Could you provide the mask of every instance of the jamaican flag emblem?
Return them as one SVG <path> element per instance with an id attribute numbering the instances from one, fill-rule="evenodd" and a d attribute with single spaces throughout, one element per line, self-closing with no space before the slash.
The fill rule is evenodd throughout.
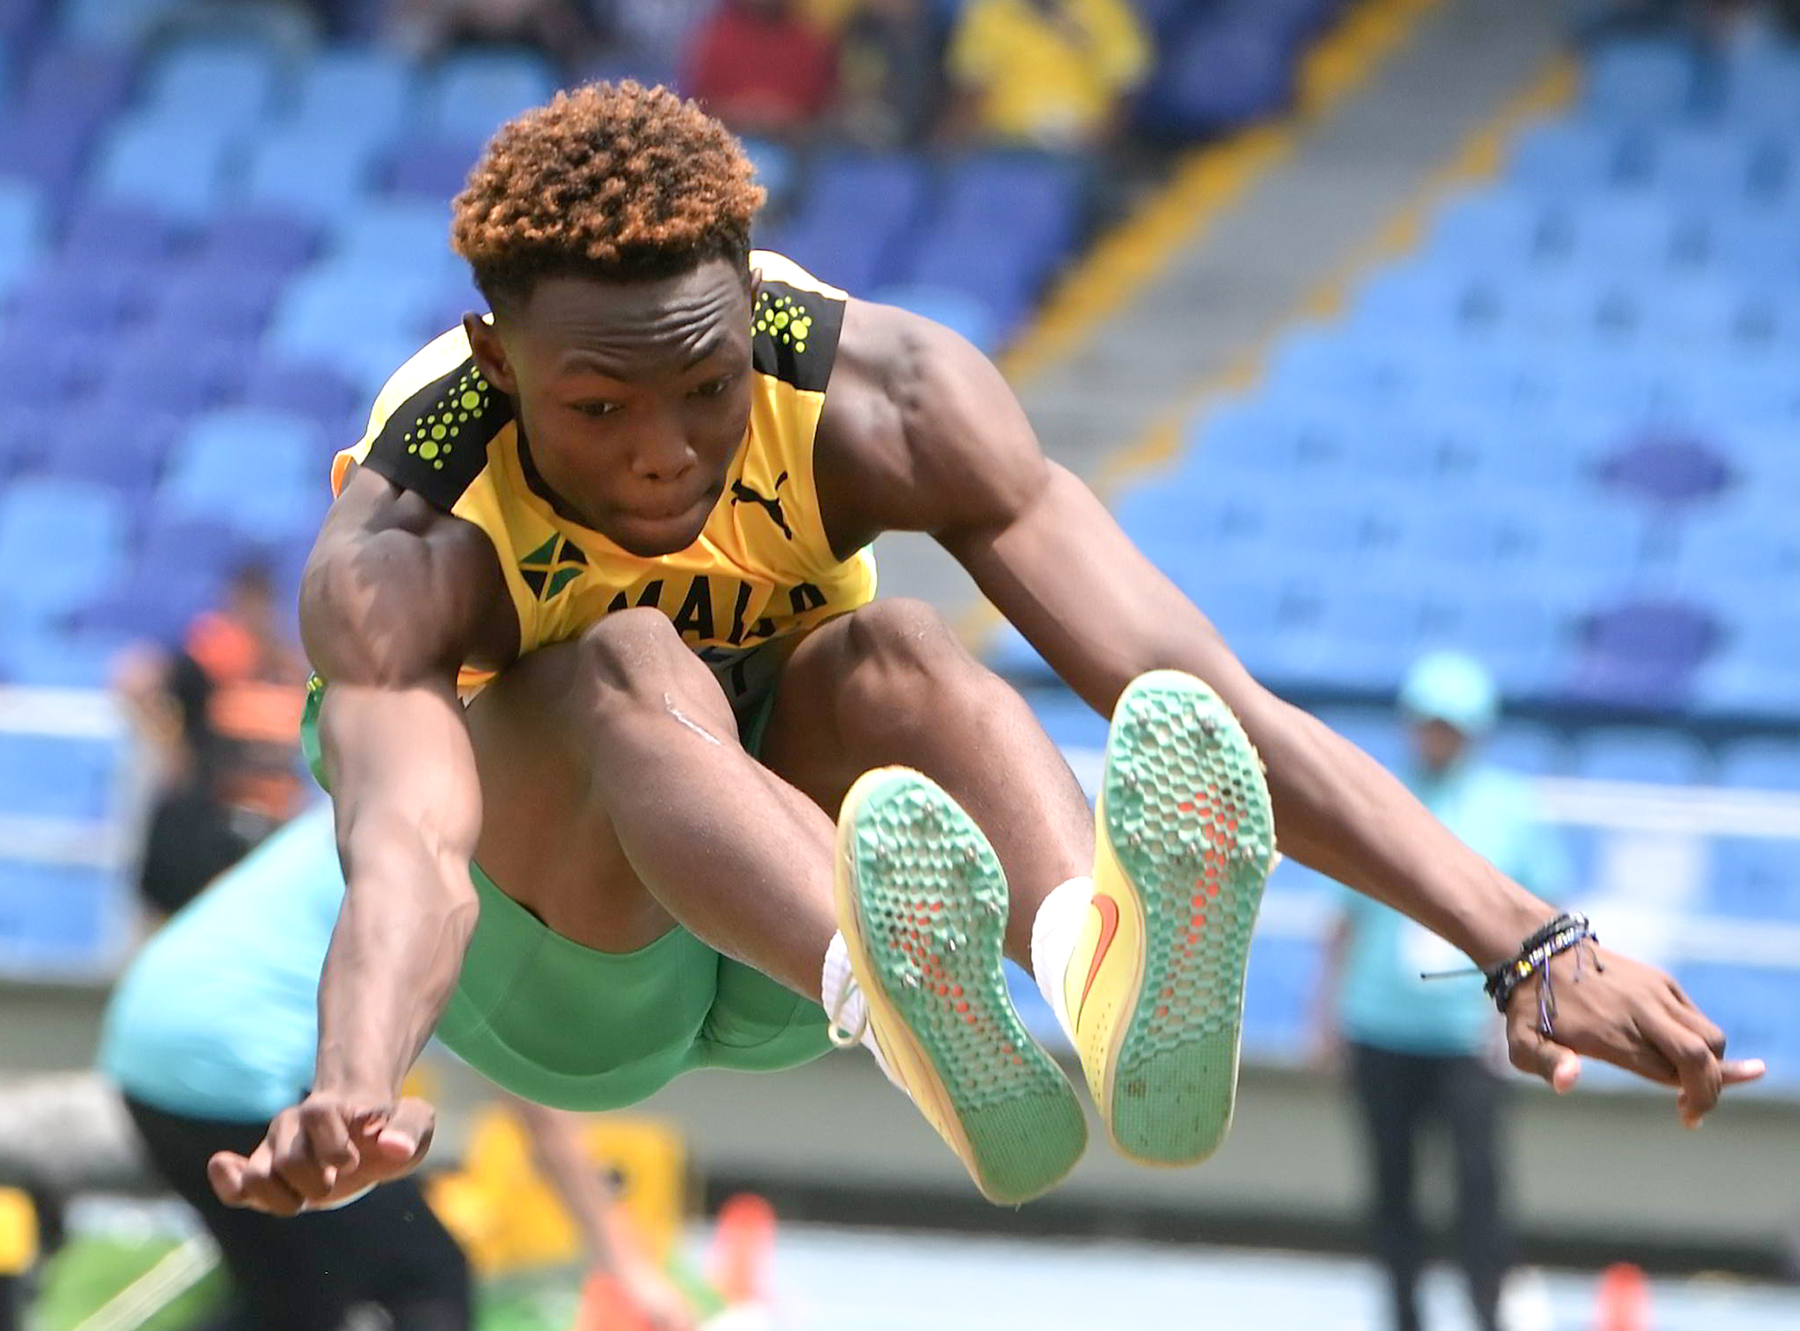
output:
<path id="1" fill-rule="evenodd" d="M 555 535 L 520 560 L 520 572 L 525 582 L 540 601 L 547 602 L 559 594 L 587 568 L 588 561 L 582 550 L 565 536 Z"/>

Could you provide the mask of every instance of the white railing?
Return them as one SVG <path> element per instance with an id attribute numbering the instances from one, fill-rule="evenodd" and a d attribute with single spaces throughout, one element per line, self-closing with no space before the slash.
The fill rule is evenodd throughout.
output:
<path id="1" fill-rule="evenodd" d="M 29 952 L 16 950 L 11 939 L 0 938 L 0 977 L 49 975 L 61 978 L 105 978 L 122 959 L 137 913 L 131 886 L 137 864 L 148 770 L 117 700 L 104 691 L 0 686 L 0 732 L 110 744 L 119 755 L 106 814 L 100 819 L 0 812 L 0 861 L 76 866 L 100 871 L 109 886 L 104 918 L 90 954 L 40 965 Z"/>

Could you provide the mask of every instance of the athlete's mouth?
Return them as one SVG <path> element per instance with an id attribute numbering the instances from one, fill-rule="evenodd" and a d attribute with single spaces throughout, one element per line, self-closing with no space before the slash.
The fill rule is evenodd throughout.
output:
<path id="1" fill-rule="evenodd" d="M 627 516 L 638 521 L 656 523 L 669 522 L 691 516 L 702 507 L 710 509 L 716 502 L 722 487 L 709 487 L 694 498 L 682 504 L 645 509 L 628 508 L 624 510 Z"/>

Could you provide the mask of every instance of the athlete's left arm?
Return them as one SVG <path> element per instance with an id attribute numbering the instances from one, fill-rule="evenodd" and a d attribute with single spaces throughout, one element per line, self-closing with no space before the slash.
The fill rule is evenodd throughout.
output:
<path id="1" fill-rule="evenodd" d="M 1086 484 L 1044 457 L 1021 407 L 994 365 L 960 338 L 917 317 L 858 303 L 846 321 L 843 351 L 879 388 L 879 404 L 847 412 L 860 506 L 871 525 L 931 532 L 1070 686 L 1106 715 L 1129 680 L 1156 667 L 1182 669 L 1208 682 L 1234 710 L 1266 761 L 1282 852 L 1410 915 L 1486 966 L 1504 959 L 1556 912 L 1464 846 L 1379 765 L 1307 714 L 1275 697 L 1250 677 L 1210 622 L 1129 540 Z M 1680 1084 L 1683 1117 L 1695 1121 L 1715 1104 L 1722 1085 L 1760 1076 L 1759 1065 L 1723 1063 L 1724 1038 L 1664 973 L 1606 952 L 1604 972 L 1575 974 L 1573 953 L 1555 960 L 1559 1012 L 1553 1042 L 1535 1028 L 1535 991 L 1513 1001 L 1507 1027 L 1514 1063 L 1565 1090 L 1579 1073 L 1578 1053 L 1592 1054 L 1658 1081 Z"/>

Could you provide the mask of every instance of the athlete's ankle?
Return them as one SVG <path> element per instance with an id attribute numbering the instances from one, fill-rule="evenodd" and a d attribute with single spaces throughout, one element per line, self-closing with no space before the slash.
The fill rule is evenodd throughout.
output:
<path id="1" fill-rule="evenodd" d="M 1061 884 L 1045 897 L 1034 918 L 1031 940 L 1032 967 L 1037 985 L 1056 1016 L 1059 1025 L 1073 1044 L 1075 1036 L 1066 998 L 1066 972 L 1084 926 L 1093 896 L 1093 880 L 1088 877 L 1078 877 Z"/>
<path id="2" fill-rule="evenodd" d="M 886 1077 L 897 1086 L 904 1087 L 886 1062 L 876 1041 L 866 1000 L 854 980 L 847 944 L 841 932 L 834 932 L 823 961 L 821 980 L 821 1003 L 831 1024 L 833 1041 L 843 1045 L 860 1044 L 869 1050 Z"/>

